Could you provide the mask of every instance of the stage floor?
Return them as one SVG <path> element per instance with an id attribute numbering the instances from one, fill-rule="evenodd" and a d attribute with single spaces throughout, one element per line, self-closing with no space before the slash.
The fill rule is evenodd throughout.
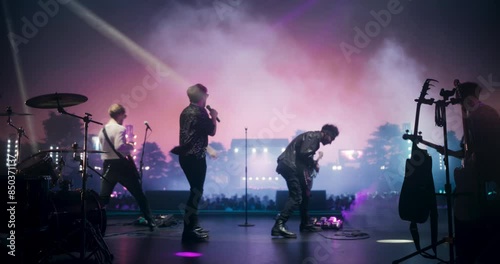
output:
<path id="1" fill-rule="evenodd" d="M 297 239 L 271 238 L 270 231 L 274 221 L 272 215 L 248 215 L 248 221 L 253 227 L 240 227 L 239 224 L 245 223 L 245 216 L 241 214 L 200 214 L 200 220 L 203 227 L 210 230 L 209 242 L 187 245 L 181 243 L 182 224 L 180 215 L 174 215 L 179 224 L 168 227 L 163 227 L 151 233 L 146 226 L 131 225 L 138 215 L 109 215 L 107 229 L 104 239 L 114 257 L 113 263 L 127 264 L 148 263 L 265 263 L 340 263 L 345 264 L 390 263 L 415 251 L 415 247 L 412 241 L 407 222 L 400 220 L 395 213 L 380 212 L 371 215 L 352 213 L 341 231 L 326 230 L 315 233 L 300 233 L 298 216 L 296 214 L 287 224 L 289 230 L 299 233 Z M 430 245 L 430 232 L 429 223 L 419 225 L 422 246 Z M 447 233 L 446 211 L 440 211 L 439 239 L 446 237 Z M 440 261 L 427 259 L 421 256 L 415 256 L 402 263 L 437 263 Z M 438 246 L 438 255 L 441 259 L 449 260 L 449 247 L 446 243 Z M 388 239 L 409 240 L 405 243 L 383 243 L 379 241 Z M 54 262 L 60 262 L 64 259 L 56 257 Z M 362 234 L 350 238 L 351 234 Z"/>

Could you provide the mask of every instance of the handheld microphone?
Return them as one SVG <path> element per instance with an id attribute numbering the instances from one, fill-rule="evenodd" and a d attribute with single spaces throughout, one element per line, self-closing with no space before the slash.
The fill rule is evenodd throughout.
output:
<path id="1" fill-rule="evenodd" d="M 209 111 L 213 109 L 209 106 L 211 105 L 206 105 L 206 107 Z M 217 122 L 220 122 L 220 120 L 218 117 L 216 118 Z"/>
<path id="2" fill-rule="evenodd" d="M 148 121 L 144 121 L 144 123 L 146 126 L 146 128 L 150 130 L 151 131 L 152 131 L 151 127 L 149 125 Z"/>

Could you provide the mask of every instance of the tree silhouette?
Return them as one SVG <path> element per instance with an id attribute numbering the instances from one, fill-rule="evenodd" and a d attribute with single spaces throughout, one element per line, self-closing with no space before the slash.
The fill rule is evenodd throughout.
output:
<path id="1" fill-rule="evenodd" d="M 160 179 L 167 177 L 168 166 L 165 154 L 161 150 L 157 143 L 153 142 L 146 142 L 144 148 L 145 152 L 143 162 L 143 184 L 145 189 L 151 189 L 155 187 Z M 137 157 L 136 159 L 136 163 L 140 163 L 141 156 L 143 149 L 141 148 L 135 153 Z"/>
<path id="2" fill-rule="evenodd" d="M 83 139 L 84 135 L 83 128 L 83 124 L 80 119 L 66 115 L 61 114 L 57 114 L 54 112 L 49 112 L 49 118 L 43 121 L 43 125 L 45 133 L 45 144 L 48 146 L 57 146 L 61 148 L 69 148 L 74 142 L 78 143 L 79 147 L 82 148 L 83 146 Z"/>
<path id="3" fill-rule="evenodd" d="M 444 157 L 437 152 L 436 150 L 428 148 L 428 151 L 431 156 L 433 160 L 433 176 L 436 190 L 444 190 L 444 186 L 446 182 L 444 161 Z M 461 149 L 460 143 L 460 139 L 456 135 L 455 131 L 448 131 L 447 135 L 448 141 L 448 148 L 452 150 L 457 150 Z M 450 156 L 449 161 L 450 182 L 453 184 L 454 182 L 454 169 L 461 166 L 461 160 Z M 443 145 L 445 142 L 432 142 L 438 145 Z"/>
<path id="4" fill-rule="evenodd" d="M 368 146 L 364 149 L 365 162 L 370 165 L 387 168 L 394 168 L 403 164 L 401 157 L 407 158 L 408 149 L 407 148 L 407 144 L 402 138 L 402 131 L 398 125 L 387 123 L 377 128 L 375 132 L 371 134 L 372 136 L 368 141 Z"/>
<path id="5" fill-rule="evenodd" d="M 368 145 L 364 150 L 364 156 L 361 161 L 363 169 L 367 175 L 372 176 L 370 180 L 378 183 L 378 191 L 392 191 L 399 190 L 404 176 L 404 165 L 409 153 L 408 148 L 408 143 L 402 139 L 402 130 L 398 125 L 387 123 L 386 124 L 379 126 L 376 131 L 371 134 L 372 137 L 368 140 Z"/>
<path id="6" fill-rule="evenodd" d="M 165 187 L 170 190 L 189 190 L 189 185 L 185 176 L 180 166 L 178 156 L 169 152 L 168 156 L 168 160 L 166 165 L 166 169 L 167 181 L 163 183 Z"/>

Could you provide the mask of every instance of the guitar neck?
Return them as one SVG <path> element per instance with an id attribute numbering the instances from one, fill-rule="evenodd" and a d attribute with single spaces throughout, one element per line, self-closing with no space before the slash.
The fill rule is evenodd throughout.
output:
<path id="1" fill-rule="evenodd" d="M 442 146 L 423 140 L 420 140 L 419 143 L 421 143 L 436 150 L 440 147 Z"/>

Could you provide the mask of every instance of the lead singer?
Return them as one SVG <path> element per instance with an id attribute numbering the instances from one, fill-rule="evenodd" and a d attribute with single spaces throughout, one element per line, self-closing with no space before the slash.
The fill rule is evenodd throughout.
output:
<path id="1" fill-rule="evenodd" d="M 206 158 L 206 154 L 208 143 L 208 136 L 215 136 L 217 127 L 217 118 L 218 114 L 216 110 L 209 107 L 209 115 L 205 109 L 207 99 L 209 95 L 206 87 L 201 84 L 197 84 L 187 88 L 187 93 L 190 103 L 180 114 L 180 145 L 171 150 L 172 153 L 179 155 L 179 163 L 185 174 L 190 186 L 190 194 L 186 205 L 184 219 L 184 228 L 182 238 L 182 242 L 202 242 L 208 240 L 208 231 L 204 229 L 199 225 L 198 216 L 198 205 L 202 197 L 207 167 Z"/>

